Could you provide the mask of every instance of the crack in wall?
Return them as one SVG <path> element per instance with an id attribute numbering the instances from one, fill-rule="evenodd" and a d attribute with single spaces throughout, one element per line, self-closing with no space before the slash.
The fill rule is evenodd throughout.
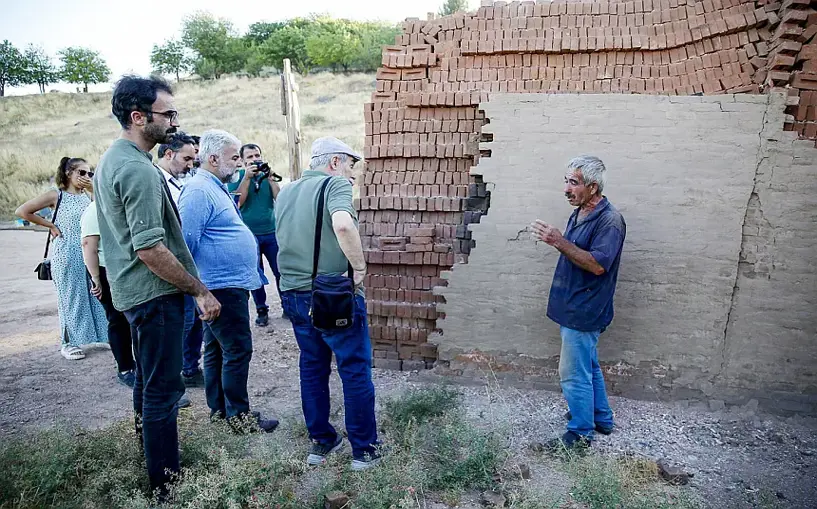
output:
<path id="1" fill-rule="evenodd" d="M 756 164 L 753 179 L 753 187 L 749 197 L 741 226 L 741 245 L 735 272 L 735 278 L 732 289 L 721 340 L 719 365 L 712 381 L 717 381 L 721 379 L 726 369 L 728 348 L 729 329 L 733 322 L 733 312 L 736 306 L 738 296 L 740 289 L 740 282 L 741 276 L 747 277 L 747 262 L 750 258 L 748 250 L 749 242 L 746 232 L 748 223 L 753 219 L 751 215 L 756 211 L 767 228 L 773 229 L 763 213 L 762 206 L 758 192 L 758 178 L 762 166 L 769 158 L 764 155 L 766 146 L 763 136 L 767 128 L 767 120 L 769 109 L 772 105 L 771 96 L 768 96 L 758 135 L 758 146 L 756 156 Z M 754 238 L 759 238 L 760 231 L 758 228 L 758 235 Z"/>

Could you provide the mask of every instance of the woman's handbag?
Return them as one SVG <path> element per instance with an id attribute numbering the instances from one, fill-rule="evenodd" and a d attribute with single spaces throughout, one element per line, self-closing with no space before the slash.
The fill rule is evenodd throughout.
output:
<path id="1" fill-rule="evenodd" d="M 46 243 L 43 261 L 36 267 L 35 272 L 39 280 L 52 280 L 51 266 L 50 259 L 48 259 L 48 254 L 51 238 L 51 233 L 49 232 Z M 63 196 L 62 191 L 59 191 L 57 203 L 55 207 L 54 212 L 52 215 L 52 224 L 56 219 L 58 210 Z"/>
<path id="2" fill-rule="evenodd" d="M 337 331 L 350 328 L 354 325 L 355 293 L 352 264 L 348 264 L 348 276 L 338 275 L 318 275 L 318 268 L 325 196 L 325 191 L 331 177 L 328 177 L 322 184 L 319 194 L 314 246 L 312 282 L 312 302 L 310 312 L 312 323 L 315 328 L 324 331 Z"/>

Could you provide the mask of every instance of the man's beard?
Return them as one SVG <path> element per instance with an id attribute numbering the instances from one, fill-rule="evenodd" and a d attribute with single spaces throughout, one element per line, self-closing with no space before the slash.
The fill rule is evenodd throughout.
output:
<path id="1" fill-rule="evenodd" d="M 166 129 L 150 121 L 145 127 L 144 133 L 147 140 L 157 144 L 167 143 L 171 141 L 172 135 L 176 133 L 177 128 L 173 127 Z"/>
<path id="2" fill-rule="evenodd" d="M 218 170 L 220 180 L 225 184 L 230 183 L 234 183 L 238 175 L 238 168 L 234 168 L 220 167 Z"/>

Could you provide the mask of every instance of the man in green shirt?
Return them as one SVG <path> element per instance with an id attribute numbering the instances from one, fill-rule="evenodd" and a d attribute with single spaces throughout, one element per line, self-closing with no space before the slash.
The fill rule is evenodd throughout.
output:
<path id="1" fill-rule="evenodd" d="M 376 419 L 374 411 L 375 393 L 371 377 L 372 354 L 363 289 L 366 267 L 352 196 L 351 172 L 354 165 L 362 157 L 337 138 L 320 138 L 313 143 L 310 170 L 304 172 L 302 177 L 284 187 L 279 194 L 276 208 L 277 232 L 280 249 L 278 259 L 281 275 L 282 306 L 289 317 L 300 349 L 300 379 L 302 406 L 308 430 L 313 444 L 306 461 L 311 465 L 324 464 L 326 456 L 343 448 L 343 438 L 329 422 L 330 406 L 329 376 L 334 353 L 339 374 L 343 382 L 346 428 L 353 453 L 352 470 L 362 470 L 378 464 Z M 318 274 L 343 274 L 351 264 L 357 293 L 352 327 L 339 331 L 323 331 L 314 327 L 311 320 L 313 259 L 319 193 L 326 182 L 324 210 L 321 219 L 321 237 L 319 249 Z"/>
<path id="2" fill-rule="evenodd" d="M 275 204 L 280 188 L 275 179 L 276 175 L 270 171 L 262 170 L 263 161 L 260 146 L 253 144 L 245 144 L 240 149 L 240 155 L 245 169 L 240 170 L 240 183 L 227 186 L 231 192 L 239 195 L 238 201 L 243 221 L 257 239 L 259 253 L 259 273 L 263 285 L 252 293 L 257 312 L 256 325 L 264 327 L 268 325 L 268 316 L 269 308 L 267 304 L 265 286 L 268 282 L 264 274 L 263 257 L 265 257 L 270 265 L 276 280 L 276 288 L 280 297 L 280 274 L 277 263 L 278 245 L 276 237 Z"/>
<path id="3" fill-rule="evenodd" d="M 158 77 L 125 76 L 116 85 L 112 100 L 112 112 L 122 127 L 121 135 L 102 156 L 95 177 L 95 185 L 100 239 L 105 256 L 107 275 L 115 308 L 123 312 L 131 326 L 136 375 L 133 394 L 136 430 L 142 440 L 151 490 L 159 490 L 160 498 L 166 497 L 168 483 L 179 470 L 177 404 L 184 393 L 182 378 L 182 339 L 184 324 L 184 293 L 194 295 L 203 320 L 213 320 L 220 314 L 220 304 L 201 282 L 181 230 L 178 213 L 160 171 L 153 164 L 149 151 L 158 143 L 166 143 L 179 126 L 170 84 Z"/>

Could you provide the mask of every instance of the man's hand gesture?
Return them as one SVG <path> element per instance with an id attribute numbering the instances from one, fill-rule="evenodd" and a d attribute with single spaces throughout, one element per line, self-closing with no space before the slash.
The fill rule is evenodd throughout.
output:
<path id="1" fill-rule="evenodd" d="M 531 224 L 532 232 L 532 236 L 537 240 L 542 241 L 551 246 L 556 247 L 562 242 L 564 238 L 560 230 L 538 219 L 533 223 Z"/>

